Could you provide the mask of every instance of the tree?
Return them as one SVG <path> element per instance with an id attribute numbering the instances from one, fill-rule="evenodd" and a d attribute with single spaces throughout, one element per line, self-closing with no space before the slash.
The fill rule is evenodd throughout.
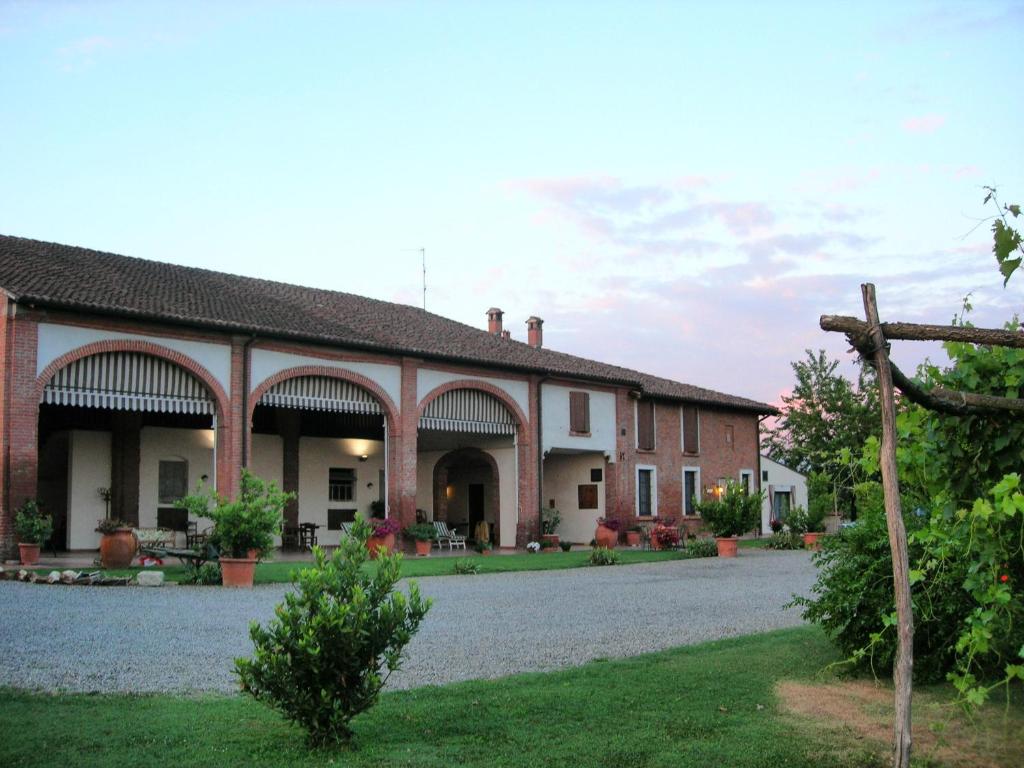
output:
<path id="1" fill-rule="evenodd" d="M 831 484 L 831 508 L 836 512 L 854 510 L 853 486 L 863 479 L 863 472 L 856 460 L 868 438 L 879 435 L 877 389 L 873 384 L 874 373 L 866 366 L 861 367 L 856 385 L 837 372 L 839 361 L 829 359 L 824 349 L 815 353 L 808 349 L 806 359 L 791 364 L 797 379 L 792 394 L 783 397 L 782 414 L 767 435 L 766 449 L 773 459 L 806 474 L 824 474 Z"/>

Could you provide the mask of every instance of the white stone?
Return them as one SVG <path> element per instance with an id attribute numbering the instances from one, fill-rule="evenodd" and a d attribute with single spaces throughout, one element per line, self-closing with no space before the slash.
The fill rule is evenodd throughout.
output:
<path id="1" fill-rule="evenodd" d="M 24 569 L 20 569 L 18 573 L 18 579 L 21 581 L 25 581 L 29 580 L 30 574 L 28 570 Z"/>
<path id="2" fill-rule="evenodd" d="M 137 582 L 139 586 L 145 586 L 158 587 L 163 585 L 165 580 L 165 574 L 161 571 L 140 571 L 137 576 Z"/>
<path id="3" fill-rule="evenodd" d="M 48 574 L 46 578 L 46 582 L 50 584 L 55 584 L 59 582 L 61 578 L 61 574 L 60 571 L 54 570 Z"/>
<path id="4" fill-rule="evenodd" d="M 65 570 L 60 574 L 60 578 L 63 583 L 68 584 L 73 584 L 78 577 L 79 573 L 73 570 Z"/>

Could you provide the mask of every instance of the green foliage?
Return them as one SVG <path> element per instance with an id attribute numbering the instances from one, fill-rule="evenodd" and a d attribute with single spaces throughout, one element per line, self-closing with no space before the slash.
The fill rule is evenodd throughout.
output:
<path id="1" fill-rule="evenodd" d="M 774 428 L 768 431 L 765 447 L 772 458 L 796 470 L 809 475 L 821 474 L 811 496 L 816 504 L 819 496 L 828 501 L 820 501 L 840 512 L 853 514 L 852 485 L 866 478 L 856 459 L 868 437 L 879 435 L 878 398 L 873 372 L 868 366 L 861 366 L 856 386 L 838 372 L 839 361 L 829 359 L 824 349 L 815 353 L 808 349 L 806 359 L 791 364 L 797 379 L 791 395 L 783 396 L 782 414 Z"/>
<path id="2" fill-rule="evenodd" d="M 400 667 L 403 651 L 430 607 L 430 601 L 421 597 L 416 583 L 410 583 L 408 597 L 393 589 L 400 576 L 401 554 L 378 556 L 376 573 L 370 574 L 361 569 L 368 556 L 365 544 L 371 532 L 366 522 L 357 521 L 329 560 L 320 547 L 314 548 L 315 566 L 297 572 L 296 590 L 285 595 L 285 603 L 277 605 L 275 617 L 266 629 L 254 622 L 249 629 L 255 650 L 253 658 L 235 660 L 243 691 L 281 711 L 285 716 L 306 729 L 312 745 L 346 742 L 351 738 L 351 719 L 375 704 L 388 676 Z"/>
<path id="3" fill-rule="evenodd" d="M 35 500 L 26 500 L 17 510 L 14 523 L 15 534 L 18 542 L 28 544 L 42 544 L 50 538 L 53 529 L 51 516 L 43 513 Z"/>
<path id="4" fill-rule="evenodd" d="M 596 547 L 591 551 L 588 562 L 591 566 L 599 566 L 616 565 L 620 563 L 621 559 L 619 553 L 612 549 L 605 547 Z"/>
<path id="5" fill-rule="evenodd" d="M 108 518 L 98 521 L 95 531 L 102 534 L 109 534 L 120 530 L 131 529 L 131 524 L 118 518 Z"/>
<path id="6" fill-rule="evenodd" d="M 555 508 L 544 507 L 540 509 L 541 532 L 544 535 L 550 535 L 555 533 L 561 520 L 559 511 Z"/>
<path id="7" fill-rule="evenodd" d="M 707 538 L 694 538 L 686 541 L 685 552 L 691 558 L 717 557 L 718 553 L 717 543 L 713 539 Z"/>
<path id="8" fill-rule="evenodd" d="M 737 483 L 730 481 L 721 497 L 700 502 L 695 507 L 697 512 L 716 537 L 724 537 L 739 536 L 753 529 L 761 517 L 762 495 L 749 493 Z"/>
<path id="9" fill-rule="evenodd" d="M 229 500 L 215 492 L 191 494 L 178 502 L 177 506 L 187 509 L 193 517 L 209 517 L 214 523 L 214 530 L 209 541 L 222 555 L 232 557 L 245 557 L 248 550 L 254 549 L 266 554 L 272 549 L 274 542 L 273 537 L 280 534 L 283 524 L 283 510 L 286 503 L 294 498 L 294 494 L 281 492 L 274 482 L 267 483 L 243 467 L 241 477 L 240 489 L 236 499 Z"/>
<path id="10" fill-rule="evenodd" d="M 1022 245 L 1022 237 L 1019 231 L 1012 226 L 1007 218 L 1006 214 L 1010 214 L 1015 219 L 1021 215 L 1021 206 L 1016 204 L 1000 206 L 996 194 L 996 189 L 992 187 L 985 187 L 986 193 L 983 204 L 987 204 L 991 201 L 995 206 L 998 214 L 992 224 L 993 240 L 993 253 L 995 254 L 1000 273 L 1004 276 L 1004 288 L 1013 274 L 1021 266 L 1023 250 Z"/>
<path id="11" fill-rule="evenodd" d="M 468 559 L 459 559 L 454 562 L 453 572 L 457 575 L 474 575 L 480 572 L 480 564 Z"/>
<path id="12" fill-rule="evenodd" d="M 417 523 L 406 528 L 404 532 L 406 536 L 418 541 L 432 541 L 436 539 L 437 535 L 435 526 L 431 523 Z"/>
<path id="13" fill-rule="evenodd" d="M 786 523 L 792 533 L 796 534 L 824 532 L 825 528 L 824 518 L 826 513 L 826 508 L 820 505 L 816 505 L 809 510 L 799 506 L 792 510 L 786 519 Z"/>
<path id="14" fill-rule="evenodd" d="M 777 550 L 797 550 L 803 548 L 803 543 L 801 535 L 796 532 L 779 531 L 772 534 L 766 541 L 764 545 L 766 549 Z"/>
<path id="15" fill-rule="evenodd" d="M 559 544 L 560 547 L 563 552 L 567 552 L 571 551 L 572 547 L 572 543 L 567 541 L 560 541 Z"/>
<path id="16" fill-rule="evenodd" d="M 222 578 L 220 566 L 217 562 L 206 562 L 196 568 L 190 566 L 186 568 L 186 572 L 180 583 L 185 584 L 208 586 L 218 585 L 222 583 Z"/>
<path id="17" fill-rule="evenodd" d="M 823 472 L 813 472 L 807 477 L 808 500 L 807 512 L 814 518 L 823 520 L 828 515 L 837 512 L 836 485 L 831 476 Z"/>

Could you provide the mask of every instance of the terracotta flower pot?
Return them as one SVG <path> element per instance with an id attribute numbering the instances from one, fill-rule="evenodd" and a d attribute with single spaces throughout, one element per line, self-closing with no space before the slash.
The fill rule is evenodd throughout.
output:
<path id="1" fill-rule="evenodd" d="M 598 547 L 605 547 L 610 549 L 615 548 L 618 540 L 618 532 L 610 529 L 603 525 L 598 525 L 595 534 L 595 545 Z"/>
<path id="2" fill-rule="evenodd" d="M 634 547 L 640 546 L 641 542 L 641 533 L 637 531 L 627 531 L 625 535 L 627 546 Z"/>
<path id="3" fill-rule="evenodd" d="M 805 549 L 813 550 L 817 551 L 821 549 L 821 543 L 820 538 L 824 535 L 819 532 L 808 532 L 803 534 L 803 541 Z"/>
<path id="4" fill-rule="evenodd" d="M 109 533 L 103 533 L 100 544 L 100 554 L 101 564 L 104 569 L 122 569 L 130 566 L 137 550 L 138 542 L 130 528 L 122 528 Z"/>
<path id="5" fill-rule="evenodd" d="M 718 537 L 715 539 L 718 549 L 718 556 L 723 558 L 728 557 L 736 557 L 738 549 L 738 541 L 737 537 Z"/>
<path id="6" fill-rule="evenodd" d="M 37 543 L 18 543 L 21 565 L 33 566 L 37 564 L 39 560 L 41 545 Z"/>
<path id="7" fill-rule="evenodd" d="M 221 557 L 219 561 L 221 569 L 223 587 L 251 588 L 253 585 L 255 569 L 257 562 L 256 558 L 233 558 Z"/>
<path id="8" fill-rule="evenodd" d="M 393 551 L 395 540 L 395 534 L 389 534 L 384 537 L 371 536 L 367 539 L 367 547 L 371 559 L 377 559 L 379 553 L 379 549 L 383 547 L 389 555 Z"/>
<path id="9" fill-rule="evenodd" d="M 487 549 L 485 550 L 480 551 L 481 556 L 489 556 L 493 553 L 491 549 Z"/>
<path id="10" fill-rule="evenodd" d="M 425 557 L 430 555 L 432 543 L 430 540 L 415 540 L 415 547 L 417 556 Z"/>
<path id="11" fill-rule="evenodd" d="M 559 534 L 543 534 L 541 538 L 542 543 L 545 542 L 550 542 L 554 548 L 558 547 L 560 540 Z"/>

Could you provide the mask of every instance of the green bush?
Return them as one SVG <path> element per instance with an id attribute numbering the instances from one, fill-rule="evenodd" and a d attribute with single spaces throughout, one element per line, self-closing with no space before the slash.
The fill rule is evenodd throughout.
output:
<path id="1" fill-rule="evenodd" d="M 43 513 L 34 500 L 26 500 L 16 512 L 14 525 L 16 537 L 19 543 L 41 545 L 49 539 L 53 531 L 52 522 L 52 517 Z"/>
<path id="2" fill-rule="evenodd" d="M 468 559 L 459 559 L 454 562 L 454 573 L 457 575 L 474 575 L 479 573 L 480 569 L 480 564 Z"/>
<path id="3" fill-rule="evenodd" d="M 436 539 L 437 535 L 435 526 L 431 523 L 417 523 L 406 528 L 404 532 L 406 536 L 418 541 L 432 541 Z"/>
<path id="4" fill-rule="evenodd" d="M 362 568 L 368 557 L 365 544 L 371 532 L 366 522 L 357 521 L 329 560 L 319 547 L 314 548 L 314 566 L 298 570 L 293 578 L 296 587 L 275 610 L 275 617 L 266 628 L 253 621 L 249 632 L 255 648 L 253 657 L 236 659 L 236 669 L 243 691 L 281 711 L 286 717 L 305 728 L 313 746 L 344 742 L 351 738 L 350 720 L 374 704 L 389 675 L 400 667 L 403 651 L 429 609 L 430 601 L 421 597 L 416 583 L 410 583 L 408 596 L 394 589 L 400 575 L 401 554 L 378 556 L 376 571 L 368 573 Z"/>
<path id="5" fill-rule="evenodd" d="M 702 502 L 696 505 L 697 512 L 716 537 L 726 537 L 739 536 L 753 529 L 760 519 L 762 498 L 760 494 L 747 493 L 745 489 L 737 483 L 730 481 L 721 497 Z"/>
<path id="6" fill-rule="evenodd" d="M 825 528 L 824 519 L 826 509 L 818 505 L 808 509 L 799 506 L 793 509 L 787 517 L 785 523 L 793 534 L 824 532 Z"/>
<path id="7" fill-rule="evenodd" d="M 592 551 L 589 557 L 589 564 L 593 566 L 603 566 L 619 564 L 621 559 L 619 553 L 612 549 L 604 547 L 595 547 Z"/>
<path id="8" fill-rule="evenodd" d="M 546 507 L 540 510 L 541 532 L 544 535 L 550 535 L 555 533 L 560 523 L 561 519 L 559 509 Z"/>
<path id="9" fill-rule="evenodd" d="M 794 532 L 779 531 L 771 535 L 765 543 L 765 548 L 773 550 L 795 550 L 804 548 L 801 534 Z"/>
<path id="10" fill-rule="evenodd" d="M 274 482 L 267 483 L 243 467 L 239 493 L 237 499 L 229 500 L 216 493 L 191 495 L 179 501 L 177 506 L 187 509 L 193 517 L 209 517 L 214 523 L 214 529 L 209 541 L 223 556 L 239 558 L 246 557 L 248 550 L 255 549 L 264 554 L 270 552 L 274 544 L 274 536 L 280 534 L 283 526 L 283 510 L 285 505 L 295 494 L 281 492 Z"/>
<path id="11" fill-rule="evenodd" d="M 215 562 L 205 562 L 197 568 L 189 567 L 182 581 L 183 584 L 189 584 L 207 586 L 220 585 L 222 582 L 221 570 L 219 564 Z"/>
<path id="12" fill-rule="evenodd" d="M 692 538 L 686 542 L 685 552 L 689 556 L 694 558 L 713 557 L 717 557 L 718 553 L 717 543 L 713 539 L 707 538 Z"/>

